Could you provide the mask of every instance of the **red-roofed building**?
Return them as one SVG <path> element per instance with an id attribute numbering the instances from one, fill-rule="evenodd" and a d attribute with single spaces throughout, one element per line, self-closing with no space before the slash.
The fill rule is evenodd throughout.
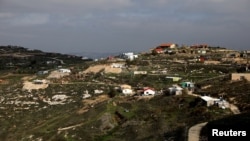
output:
<path id="1" fill-rule="evenodd" d="M 157 49 L 158 48 L 167 49 L 172 48 L 176 48 L 178 46 L 176 44 L 172 43 L 163 43 L 161 44 L 155 48 Z"/>
<path id="2" fill-rule="evenodd" d="M 163 43 L 153 49 L 153 52 L 159 54 L 164 53 L 168 50 L 176 48 L 178 45 L 173 43 Z"/>
<path id="3" fill-rule="evenodd" d="M 151 95 L 155 95 L 156 93 L 154 89 L 149 87 L 144 87 L 143 90 L 143 95 L 147 95 L 145 96 Z"/>

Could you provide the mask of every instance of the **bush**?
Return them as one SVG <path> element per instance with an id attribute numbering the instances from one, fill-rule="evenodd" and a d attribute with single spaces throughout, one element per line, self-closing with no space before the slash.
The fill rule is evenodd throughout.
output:
<path id="1" fill-rule="evenodd" d="M 108 93 L 109 97 L 112 98 L 116 96 L 117 94 L 118 96 L 118 93 L 115 89 L 111 88 L 110 87 L 110 91 Z"/>

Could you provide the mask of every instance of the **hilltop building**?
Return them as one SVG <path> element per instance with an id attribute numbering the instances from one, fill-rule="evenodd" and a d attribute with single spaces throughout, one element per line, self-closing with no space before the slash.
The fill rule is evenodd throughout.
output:
<path id="1" fill-rule="evenodd" d="M 169 53 L 173 51 L 171 50 L 174 49 L 178 47 L 178 45 L 174 43 L 164 43 L 159 45 L 153 49 L 153 52 L 159 54 L 169 52 Z"/>
<path id="2" fill-rule="evenodd" d="M 126 52 L 128 53 L 123 53 L 119 56 L 123 59 L 127 59 L 132 61 L 133 60 L 139 57 L 137 56 L 139 55 L 134 54 L 133 52 Z"/>

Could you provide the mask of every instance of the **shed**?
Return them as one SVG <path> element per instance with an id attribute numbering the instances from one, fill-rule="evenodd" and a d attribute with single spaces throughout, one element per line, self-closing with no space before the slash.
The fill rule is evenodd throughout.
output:
<path id="1" fill-rule="evenodd" d="M 71 70 L 67 69 L 60 69 L 57 71 L 64 73 L 71 73 Z"/>
<path id="2" fill-rule="evenodd" d="M 219 99 L 214 98 L 207 96 L 201 96 L 201 99 L 205 101 L 208 107 L 213 105 L 217 103 L 217 102 L 221 100 Z"/>

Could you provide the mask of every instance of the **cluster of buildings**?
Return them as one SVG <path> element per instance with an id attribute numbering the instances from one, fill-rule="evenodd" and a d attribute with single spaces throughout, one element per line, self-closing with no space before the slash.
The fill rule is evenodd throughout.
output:
<path id="1" fill-rule="evenodd" d="M 195 86 L 193 82 L 183 82 L 179 85 L 175 84 L 170 87 L 166 88 L 166 90 L 156 91 L 154 88 L 150 87 L 146 87 L 136 88 L 136 90 L 133 89 L 132 86 L 126 84 L 120 85 L 119 90 L 120 88 L 120 92 L 125 95 L 131 95 L 148 96 L 152 96 L 160 94 L 177 95 L 181 95 L 183 94 L 183 90 L 186 89 L 190 92 L 194 91 Z"/>
<path id="2" fill-rule="evenodd" d="M 176 53 L 176 49 L 180 46 L 178 44 L 174 43 L 163 43 L 159 45 L 152 49 L 152 53 L 161 54 L 163 53 L 172 54 Z M 210 47 L 206 44 L 194 44 L 196 45 L 192 45 L 187 48 L 190 48 L 192 50 L 196 50 L 199 52 L 197 53 L 202 53 L 202 54 L 206 53 L 206 50 Z"/>

